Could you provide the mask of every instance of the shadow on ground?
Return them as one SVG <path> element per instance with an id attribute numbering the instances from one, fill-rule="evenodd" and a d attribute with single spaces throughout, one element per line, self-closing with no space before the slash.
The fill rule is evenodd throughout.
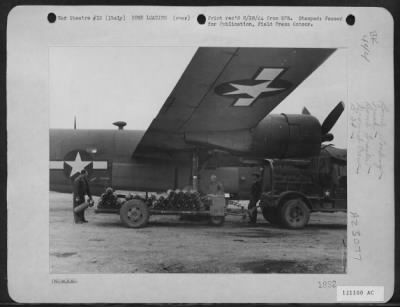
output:
<path id="1" fill-rule="evenodd" d="M 239 265 L 240 269 L 243 271 L 255 273 L 322 273 L 320 272 L 329 273 L 339 273 L 337 272 L 329 272 L 329 266 L 325 264 L 315 264 L 315 262 L 301 262 L 293 260 L 264 260 L 262 261 L 257 261 L 241 263 Z"/>

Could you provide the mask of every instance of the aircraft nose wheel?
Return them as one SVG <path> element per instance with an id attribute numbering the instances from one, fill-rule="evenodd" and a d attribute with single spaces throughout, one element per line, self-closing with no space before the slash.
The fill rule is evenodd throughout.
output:
<path id="1" fill-rule="evenodd" d="M 148 222 L 149 216 L 149 210 L 146 204 L 140 200 L 135 199 L 125 202 L 120 209 L 120 218 L 122 223 L 126 226 L 132 228 L 138 228 L 146 226 Z"/>
<path id="2" fill-rule="evenodd" d="M 309 209 L 302 199 L 290 199 L 284 203 L 281 209 L 281 214 L 283 223 L 289 228 L 295 229 L 302 228 L 307 224 L 310 216 L 310 212 Z"/>

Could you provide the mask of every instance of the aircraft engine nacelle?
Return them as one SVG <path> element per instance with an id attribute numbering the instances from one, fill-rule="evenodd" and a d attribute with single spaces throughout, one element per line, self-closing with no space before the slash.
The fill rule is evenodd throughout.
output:
<path id="1" fill-rule="evenodd" d="M 321 125 L 317 119 L 311 115 L 297 114 L 299 115 L 279 114 L 270 114 L 263 119 L 252 131 L 252 137 L 251 152 L 256 155 L 262 157 L 293 158 L 298 158 L 316 155 L 319 153 L 322 139 L 321 132 Z"/>
<path id="2" fill-rule="evenodd" d="M 314 117 L 310 115 L 289 115 L 285 114 L 275 115 L 270 114 L 263 119 L 254 129 L 246 129 L 234 131 L 222 131 L 210 133 L 186 133 L 185 138 L 186 142 L 198 145 L 202 147 L 218 148 L 234 154 L 248 157 L 265 158 L 298 158 L 307 157 L 319 154 L 321 143 L 323 140 L 321 133 L 321 126 L 318 120 Z"/>
<path id="3" fill-rule="evenodd" d="M 344 102 L 339 102 L 330 112 L 321 124 L 318 119 L 311 115 L 308 110 L 304 109 L 302 114 L 270 114 L 260 121 L 258 125 L 251 129 L 245 129 L 226 131 L 202 132 L 189 132 L 185 133 L 185 142 L 200 147 L 223 150 L 236 155 L 266 159 L 271 158 L 303 158 L 318 155 L 320 151 L 320 147 L 323 142 L 329 142 L 333 140 L 333 134 L 329 132 L 334 126 L 344 110 Z"/>

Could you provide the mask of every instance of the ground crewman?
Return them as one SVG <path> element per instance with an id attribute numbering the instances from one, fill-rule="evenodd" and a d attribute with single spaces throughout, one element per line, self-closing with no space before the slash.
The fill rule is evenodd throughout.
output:
<path id="1" fill-rule="evenodd" d="M 214 174 L 213 173 L 210 177 L 210 183 L 207 188 L 207 194 L 222 195 L 224 195 L 224 188 L 221 182 L 217 181 L 217 176 Z"/>
<path id="2" fill-rule="evenodd" d="M 92 196 L 90 190 L 89 184 L 87 178 L 88 174 L 86 170 L 82 170 L 79 176 L 74 180 L 73 185 L 73 209 L 81 204 L 85 202 L 85 195 L 87 195 L 88 196 L 90 201 L 92 201 Z M 86 223 L 87 221 L 85 218 L 84 213 L 85 215 L 85 209 L 77 213 L 73 210 L 74 216 L 74 220 L 76 224 Z"/>
<path id="3" fill-rule="evenodd" d="M 250 224 L 255 224 L 257 219 L 257 208 L 256 206 L 259 200 L 260 200 L 262 188 L 260 174 L 258 173 L 254 173 L 253 175 L 254 181 L 251 187 L 251 195 L 248 207 L 250 220 L 249 221 Z"/>

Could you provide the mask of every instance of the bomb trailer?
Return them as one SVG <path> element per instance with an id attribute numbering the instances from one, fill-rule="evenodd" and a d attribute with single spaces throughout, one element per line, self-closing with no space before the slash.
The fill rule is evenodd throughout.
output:
<path id="1" fill-rule="evenodd" d="M 193 189 L 175 190 L 170 190 L 165 193 L 157 194 L 148 193 L 140 195 L 127 193 L 119 194 L 114 193 L 111 201 L 101 198 L 97 206 L 96 213 L 110 213 L 119 214 L 122 224 L 133 229 L 146 226 L 151 215 L 175 215 L 207 218 L 212 225 L 223 225 L 226 215 L 241 215 L 244 219 L 250 213 L 239 202 L 241 195 L 248 195 L 251 185 L 250 179 L 255 172 L 261 172 L 262 184 L 262 196 L 257 207 L 268 222 L 272 224 L 294 229 L 304 228 L 307 224 L 312 212 L 330 212 L 347 211 L 347 191 L 346 150 L 325 146 L 319 156 L 308 159 L 280 159 L 266 160 L 261 163 L 245 164 L 241 167 L 218 167 L 210 169 L 203 169 L 199 174 L 201 179 L 208 178 L 211 173 L 216 174 L 220 181 L 224 183 L 226 192 L 233 191 L 237 192 L 223 195 L 203 195 Z M 199 184 L 200 188 L 206 184 L 201 180 Z"/>

